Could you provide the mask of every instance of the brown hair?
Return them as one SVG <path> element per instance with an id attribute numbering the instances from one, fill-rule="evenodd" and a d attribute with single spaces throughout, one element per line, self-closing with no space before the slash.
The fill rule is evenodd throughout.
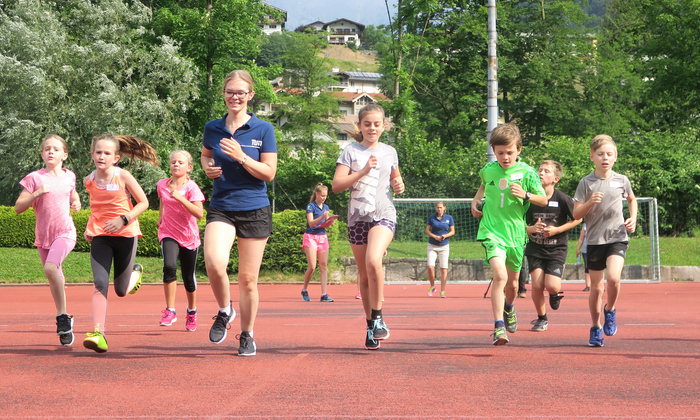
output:
<path id="1" fill-rule="evenodd" d="M 232 80 L 239 79 L 247 83 L 250 91 L 254 91 L 254 82 L 252 77 L 248 71 L 244 70 L 234 70 L 229 73 L 225 78 L 223 84 L 223 88 L 224 90 L 228 82 Z"/>
<path id="2" fill-rule="evenodd" d="M 354 132 L 348 131 L 346 129 L 346 133 L 347 133 L 358 142 L 363 142 L 363 137 L 359 127 L 361 124 L 363 119 L 367 114 L 374 113 L 379 113 L 382 115 L 382 119 L 385 119 L 385 113 L 383 108 L 379 105 L 375 103 L 371 103 L 361 108 L 358 114 L 358 123 L 354 125 Z"/>
<path id="3" fill-rule="evenodd" d="M 115 155 L 127 154 L 131 160 L 138 159 L 150 164 L 155 167 L 159 167 L 159 162 L 156 151 L 151 144 L 133 136 L 119 135 L 115 136 L 111 134 L 102 134 L 93 138 L 91 149 L 91 153 L 94 151 L 96 143 L 103 140 L 112 142 L 115 146 Z"/>
<path id="4" fill-rule="evenodd" d="M 562 165 L 558 162 L 553 160 L 546 160 L 541 163 L 541 165 L 547 165 L 552 166 L 553 170 L 555 176 L 561 179 L 563 176 L 563 169 Z"/>
<path id="5" fill-rule="evenodd" d="M 499 126 L 493 129 L 489 138 L 489 143 L 492 147 L 497 146 L 508 146 L 515 143 L 517 149 L 521 151 L 522 145 L 522 139 L 518 128 L 515 124 L 507 123 Z"/>
<path id="6" fill-rule="evenodd" d="M 65 153 L 68 153 L 68 146 L 66 141 L 61 137 L 55 134 L 48 134 L 42 141 L 41 145 L 41 149 L 43 152 L 43 148 L 46 142 L 50 139 L 55 139 L 60 141 L 63 147 Z"/>
<path id="7" fill-rule="evenodd" d="M 592 139 L 590 143 L 590 151 L 594 151 L 606 144 L 612 144 L 617 152 L 617 148 L 615 143 L 611 136 L 603 134 L 599 134 Z"/>
<path id="8" fill-rule="evenodd" d="M 318 183 L 315 187 L 311 196 L 310 201 L 310 202 L 314 202 L 316 199 L 316 194 L 319 193 L 323 191 L 328 191 L 328 187 L 326 186 L 322 183 Z"/>

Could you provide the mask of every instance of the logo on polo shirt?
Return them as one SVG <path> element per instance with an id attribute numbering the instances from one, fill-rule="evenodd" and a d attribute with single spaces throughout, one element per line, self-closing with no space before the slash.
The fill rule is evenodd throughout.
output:
<path id="1" fill-rule="evenodd" d="M 262 147 L 263 143 L 263 141 L 261 140 L 252 140 L 251 142 L 253 147 Z"/>

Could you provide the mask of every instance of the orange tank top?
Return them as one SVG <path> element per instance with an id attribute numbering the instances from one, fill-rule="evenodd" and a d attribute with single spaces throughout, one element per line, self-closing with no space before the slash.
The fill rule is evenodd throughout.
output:
<path id="1" fill-rule="evenodd" d="M 118 218 L 131 210 L 133 207 L 130 196 L 126 190 L 123 182 L 120 177 L 121 168 L 115 168 L 113 177 L 109 184 L 101 186 L 96 183 L 93 172 L 86 183 L 86 189 L 90 197 L 90 206 L 91 214 L 86 226 L 86 235 L 91 236 L 103 236 L 136 237 L 140 238 L 142 234 L 139 223 L 137 218 L 132 219 L 123 229 L 115 233 L 108 234 L 103 229 L 106 222 L 114 218 Z"/>

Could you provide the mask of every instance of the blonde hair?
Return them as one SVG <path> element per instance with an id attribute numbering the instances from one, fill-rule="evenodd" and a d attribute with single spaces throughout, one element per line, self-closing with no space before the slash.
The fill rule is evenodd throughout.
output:
<path id="1" fill-rule="evenodd" d="M 49 134 L 42 140 L 41 145 L 41 149 L 43 152 L 43 148 L 46 142 L 51 139 L 55 139 L 59 141 L 61 143 L 65 153 L 68 153 L 68 146 L 66 141 L 61 137 L 55 134 Z"/>
<path id="2" fill-rule="evenodd" d="M 590 151 L 594 151 L 606 144 L 610 144 L 614 146 L 616 153 L 617 151 L 616 143 L 615 143 L 611 136 L 603 134 L 599 134 L 592 139 L 590 143 Z"/>
<path id="3" fill-rule="evenodd" d="M 435 204 L 436 208 L 438 205 L 442 205 L 445 210 L 446 210 L 446 206 L 444 202 L 443 201 L 439 201 Z"/>
<path id="4" fill-rule="evenodd" d="M 564 170 L 563 172 L 563 167 L 559 162 L 552 160 L 546 160 L 541 163 L 541 165 L 548 165 L 552 167 L 555 176 L 561 179 L 563 176 Z"/>
<path id="5" fill-rule="evenodd" d="M 375 103 L 371 103 L 361 108 L 358 114 L 358 123 L 354 125 L 354 132 L 348 131 L 346 129 L 346 133 L 347 133 L 358 142 L 363 142 L 363 137 L 359 127 L 361 124 L 363 119 L 367 114 L 374 113 L 378 113 L 382 115 L 382 119 L 385 120 L 385 113 L 383 107 Z"/>
<path id="6" fill-rule="evenodd" d="M 97 142 L 102 141 L 109 141 L 113 143 L 115 147 L 115 155 L 127 154 L 131 160 L 138 159 L 150 164 L 155 167 L 159 167 L 159 162 L 156 151 L 151 144 L 133 136 L 119 135 L 115 136 L 111 134 L 103 134 L 98 136 L 93 137 L 91 148 L 91 153 L 94 152 Z"/>
<path id="7" fill-rule="evenodd" d="M 223 84 L 223 88 L 224 90 L 229 81 L 238 79 L 243 81 L 247 83 L 250 91 L 254 91 L 254 82 L 252 77 L 248 71 L 244 70 L 232 70 L 225 78 Z"/>
<path id="8" fill-rule="evenodd" d="M 489 139 L 489 143 L 492 147 L 499 146 L 508 146 L 514 143 L 519 151 L 522 147 L 522 140 L 520 132 L 517 126 L 511 123 L 507 123 L 497 127 L 492 131 Z"/>
<path id="9" fill-rule="evenodd" d="M 170 162 L 173 159 L 175 154 L 182 154 L 185 158 L 188 164 L 188 165 L 193 166 L 193 159 L 190 153 L 187 151 L 183 149 L 178 149 L 180 150 L 175 150 L 170 153 L 169 158 Z"/>
<path id="10" fill-rule="evenodd" d="M 318 183 L 315 187 L 311 196 L 310 201 L 311 202 L 315 202 L 316 200 L 316 194 L 324 191 L 328 192 L 328 187 L 326 186 L 322 183 Z"/>

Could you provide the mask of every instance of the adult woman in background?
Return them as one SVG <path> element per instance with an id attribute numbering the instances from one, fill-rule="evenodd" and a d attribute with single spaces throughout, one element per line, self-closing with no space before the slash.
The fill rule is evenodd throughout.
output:
<path id="1" fill-rule="evenodd" d="M 427 221 L 425 232 L 429 237 L 429 241 L 427 249 L 428 275 L 429 276 L 430 288 L 427 294 L 431 297 L 436 292 L 435 283 L 435 263 L 439 258 L 439 263 L 441 275 L 441 287 L 440 298 L 446 298 L 446 285 L 448 269 L 449 253 L 449 242 L 448 238 L 455 234 L 455 229 L 453 217 L 445 213 L 446 208 L 443 202 L 436 203 L 436 213 L 430 216 Z"/>

